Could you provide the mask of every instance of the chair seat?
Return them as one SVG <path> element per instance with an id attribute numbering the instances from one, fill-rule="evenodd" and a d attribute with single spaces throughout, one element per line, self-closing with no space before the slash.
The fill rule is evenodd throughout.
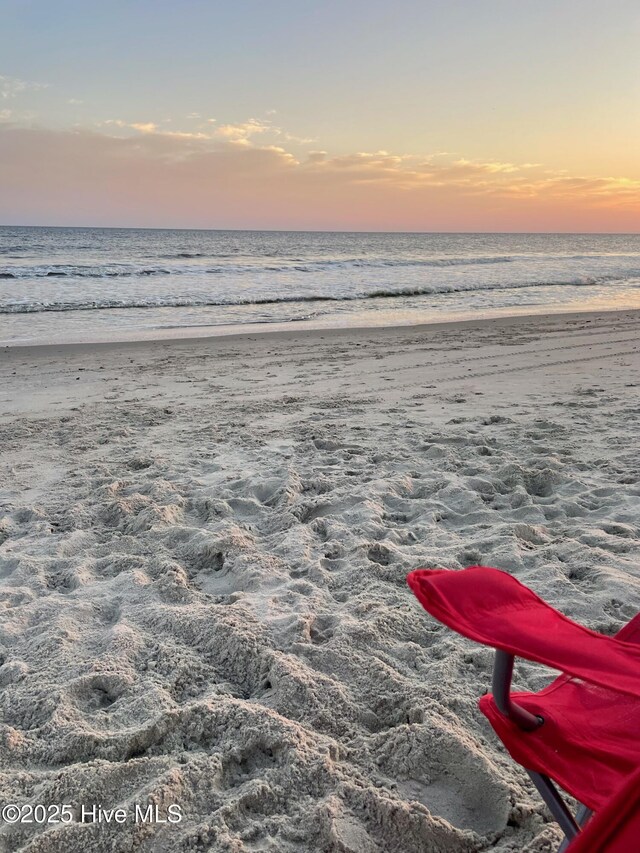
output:
<path id="1" fill-rule="evenodd" d="M 479 705 L 514 760 L 526 768 L 549 776 L 579 801 L 595 811 L 600 809 L 633 771 L 640 765 L 640 703 L 632 697 L 590 684 L 564 674 L 539 693 L 515 692 L 511 694 L 513 701 L 530 712 L 544 717 L 544 724 L 533 731 L 525 732 L 501 713 L 490 694 L 481 697 Z"/>
<path id="2" fill-rule="evenodd" d="M 479 699 L 479 706 L 513 758 L 524 767 L 549 776 L 571 795 L 594 811 L 598 811 L 640 765 L 640 703 L 633 697 L 563 674 L 540 692 L 512 692 L 512 700 L 532 713 L 544 717 L 545 723 L 533 732 L 525 732 L 500 713 L 490 693 Z M 640 613 L 615 634 L 616 640 L 640 644 Z M 564 744 L 560 752 L 557 748 L 557 742 Z"/>

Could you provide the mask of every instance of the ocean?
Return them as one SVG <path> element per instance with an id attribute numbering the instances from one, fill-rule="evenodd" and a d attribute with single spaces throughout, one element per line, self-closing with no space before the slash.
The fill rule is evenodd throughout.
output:
<path id="1" fill-rule="evenodd" d="M 120 340 L 214 334 L 272 328 L 397 325 L 501 315 L 640 307 L 640 235 L 365 233 L 275 232 L 27 227 L 0 227 L 0 344 Z"/>

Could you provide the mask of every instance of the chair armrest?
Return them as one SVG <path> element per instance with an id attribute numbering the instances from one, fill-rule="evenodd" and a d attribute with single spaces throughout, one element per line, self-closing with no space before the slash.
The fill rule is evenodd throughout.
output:
<path id="1" fill-rule="evenodd" d="M 638 645 L 602 635 L 574 622 L 550 606 L 511 575 L 493 568 L 475 566 L 460 571 L 418 569 L 407 576 L 408 584 L 424 608 L 438 620 L 468 638 L 515 656 L 538 662 L 594 684 L 640 698 L 640 649 Z"/>
<path id="2" fill-rule="evenodd" d="M 542 717 L 531 713 L 511 700 L 510 690 L 514 664 L 514 656 L 500 650 L 496 650 L 492 681 L 492 692 L 496 707 L 504 716 L 509 718 L 520 728 L 525 731 L 533 731 L 545 722 Z"/>

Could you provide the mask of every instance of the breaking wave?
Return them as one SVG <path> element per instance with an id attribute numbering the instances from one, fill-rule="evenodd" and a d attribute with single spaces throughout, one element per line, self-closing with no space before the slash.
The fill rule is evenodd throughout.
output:
<path id="1" fill-rule="evenodd" d="M 244 264 L 237 263 L 214 266 L 197 265 L 132 267 L 125 265 L 72 265 L 58 264 L 48 265 L 16 266 L 0 271 L 0 278 L 11 279 L 58 277 L 77 278 L 112 278 L 141 276 L 198 275 L 228 273 L 233 274 L 269 272 L 315 272 L 333 269 L 415 267 L 434 267 L 467 266 L 509 263 L 513 261 L 513 257 L 492 257 L 458 258 L 452 257 L 425 259 L 372 259 L 360 258 L 302 261 L 292 259 L 284 263 L 266 263 L 262 261 Z M 185 253 L 163 256 L 167 259 L 191 259 L 207 257 L 202 253 Z M 218 254 L 218 258 L 231 257 Z"/>
<path id="2" fill-rule="evenodd" d="M 227 298 L 193 295 L 158 297 L 138 299 L 111 299 L 79 301 L 24 301 L 10 302 L 0 306 L 0 314 L 27 314 L 32 313 L 135 309 L 219 307 L 228 307 L 248 305 L 275 305 L 281 303 L 303 303 L 350 302 L 377 299 L 390 299 L 429 296 L 451 293 L 500 291 L 540 287 L 573 287 L 588 286 L 603 283 L 602 279 L 583 277 L 570 280 L 554 282 L 543 281 L 495 284 L 490 286 L 461 282 L 454 284 L 404 287 L 338 294 L 315 293 L 307 294 L 290 294 L 275 296 L 248 296 L 244 298 L 231 297 Z"/>

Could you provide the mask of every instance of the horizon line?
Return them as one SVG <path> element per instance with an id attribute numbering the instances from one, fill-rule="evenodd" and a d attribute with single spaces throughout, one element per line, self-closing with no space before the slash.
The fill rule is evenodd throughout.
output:
<path id="1" fill-rule="evenodd" d="M 346 229 L 248 228 L 196 227 L 183 226 L 91 225 L 10 224 L 1 223 L 0 228 L 4 229 L 17 228 L 30 228 L 70 230 L 116 230 L 147 231 L 190 231 L 228 233 L 289 233 L 312 234 L 386 234 L 445 235 L 530 235 L 553 236 L 557 235 L 572 236 L 640 236 L 640 231 L 556 231 L 524 230 L 510 231 L 476 230 L 472 231 L 462 230 L 418 230 Z"/>

